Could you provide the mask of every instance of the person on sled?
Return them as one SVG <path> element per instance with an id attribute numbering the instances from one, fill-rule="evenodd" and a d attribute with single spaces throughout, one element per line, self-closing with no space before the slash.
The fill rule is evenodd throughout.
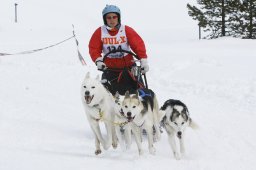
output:
<path id="1" fill-rule="evenodd" d="M 136 78 L 132 73 L 132 69 L 136 64 L 132 55 L 128 53 L 123 52 L 119 52 L 111 53 L 107 56 L 103 58 L 108 52 L 115 50 L 120 50 L 132 51 L 137 55 L 140 62 L 141 69 L 141 73 L 144 74 L 149 70 L 145 45 L 142 39 L 134 29 L 126 25 L 121 24 L 121 11 L 117 6 L 113 5 L 106 5 L 102 12 L 103 19 L 104 25 L 96 29 L 91 38 L 89 44 L 89 52 L 92 59 L 95 63 L 98 69 L 99 70 L 103 71 L 102 78 L 102 83 L 114 96 L 117 91 L 123 96 L 127 90 L 131 92 L 145 86 L 144 85 L 142 79 L 138 80 Z"/>

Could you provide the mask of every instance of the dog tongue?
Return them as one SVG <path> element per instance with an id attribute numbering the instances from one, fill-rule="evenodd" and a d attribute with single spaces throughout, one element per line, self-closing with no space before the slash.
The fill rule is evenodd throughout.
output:
<path id="1" fill-rule="evenodd" d="M 86 103 L 89 104 L 91 101 L 91 96 L 85 96 Z"/>
<path id="2" fill-rule="evenodd" d="M 132 122 L 135 116 L 133 117 L 127 117 L 128 121 L 128 122 Z"/>

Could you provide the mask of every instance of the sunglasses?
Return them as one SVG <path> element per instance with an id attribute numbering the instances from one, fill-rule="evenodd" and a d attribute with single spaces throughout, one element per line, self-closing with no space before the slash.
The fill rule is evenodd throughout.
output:
<path id="1" fill-rule="evenodd" d="M 117 16 L 108 16 L 105 18 L 109 20 L 112 19 L 117 19 L 119 17 Z"/>

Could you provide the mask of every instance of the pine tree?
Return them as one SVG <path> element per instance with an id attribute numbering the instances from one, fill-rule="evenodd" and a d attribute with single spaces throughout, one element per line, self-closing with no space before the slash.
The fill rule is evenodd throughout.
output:
<path id="1" fill-rule="evenodd" d="M 189 9 L 189 16 L 191 16 L 194 20 L 198 20 L 199 21 L 198 25 L 201 27 L 203 27 L 203 28 L 207 26 L 207 20 L 202 11 L 196 7 L 194 6 L 189 5 L 191 4 L 187 4 L 187 6 Z"/>
<path id="2" fill-rule="evenodd" d="M 226 8 L 226 13 L 227 13 L 226 17 L 226 21 L 228 24 L 226 26 L 227 29 L 231 36 L 232 35 L 234 37 L 241 37 L 242 33 L 241 25 L 243 25 L 243 17 L 240 12 L 240 11 L 242 7 L 241 5 L 242 5 L 240 0 L 225 0 L 227 1 Z"/>
<path id="3" fill-rule="evenodd" d="M 187 4 L 188 9 L 188 13 L 194 20 L 198 20 L 199 22 L 199 26 L 203 27 L 203 31 L 205 32 L 209 32 L 209 35 L 206 36 L 206 38 L 216 38 L 221 36 L 225 36 L 230 34 L 228 30 L 226 30 L 226 24 L 227 26 L 226 19 L 226 1 L 224 0 L 197 0 L 197 2 L 200 6 L 200 10 L 196 7 L 189 4 Z"/>
<path id="4" fill-rule="evenodd" d="M 197 0 L 198 4 L 199 4 L 200 8 L 187 4 L 188 9 L 188 13 L 193 19 L 199 21 L 199 26 L 203 27 L 203 31 L 210 33 L 205 38 L 216 38 L 222 36 L 230 36 L 246 38 L 256 38 L 256 0 Z"/>
<path id="5" fill-rule="evenodd" d="M 241 10 L 241 16 L 242 16 L 244 20 L 243 19 L 243 24 L 241 24 L 241 31 L 243 31 L 243 38 L 256 39 L 256 0 L 243 0 L 242 3 L 240 10 Z"/>

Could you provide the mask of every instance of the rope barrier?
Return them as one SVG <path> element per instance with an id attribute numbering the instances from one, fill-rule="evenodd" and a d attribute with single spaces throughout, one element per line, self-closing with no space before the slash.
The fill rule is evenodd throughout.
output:
<path id="1" fill-rule="evenodd" d="M 53 47 L 58 45 L 73 38 L 75 36 L 72 36 L 62 41 L 52 45 L 45 47 L 37 49 L 25 51 L 16 53 L 11 53 L 13 54 L 7 53 L 0 53 L 0 56 L 13 55 L 28 54 L 34 53 L 40 51 Z"/>
<path id="2" fill-rule="evenodd" d="M 49 46 L 37 49 L 31 50 L 15 53 L 0 53 L 0 56 L 16 55 L 30 54 L 33 53 L 40 51 L 56 46 L 65 42 L 73 38 L 75 39 L 77 48 L 78 55 L 79 59 L 82 64 L 82 65 L 86 65 L 86 63 L 81 54 L 79 50 L 79 43 L 76 37 L 74 29 L 74 25 L 72 25 L 73 27 L 73 36 L 70 37 L 59 42 L 52 45 L 49 45 Z"/>

